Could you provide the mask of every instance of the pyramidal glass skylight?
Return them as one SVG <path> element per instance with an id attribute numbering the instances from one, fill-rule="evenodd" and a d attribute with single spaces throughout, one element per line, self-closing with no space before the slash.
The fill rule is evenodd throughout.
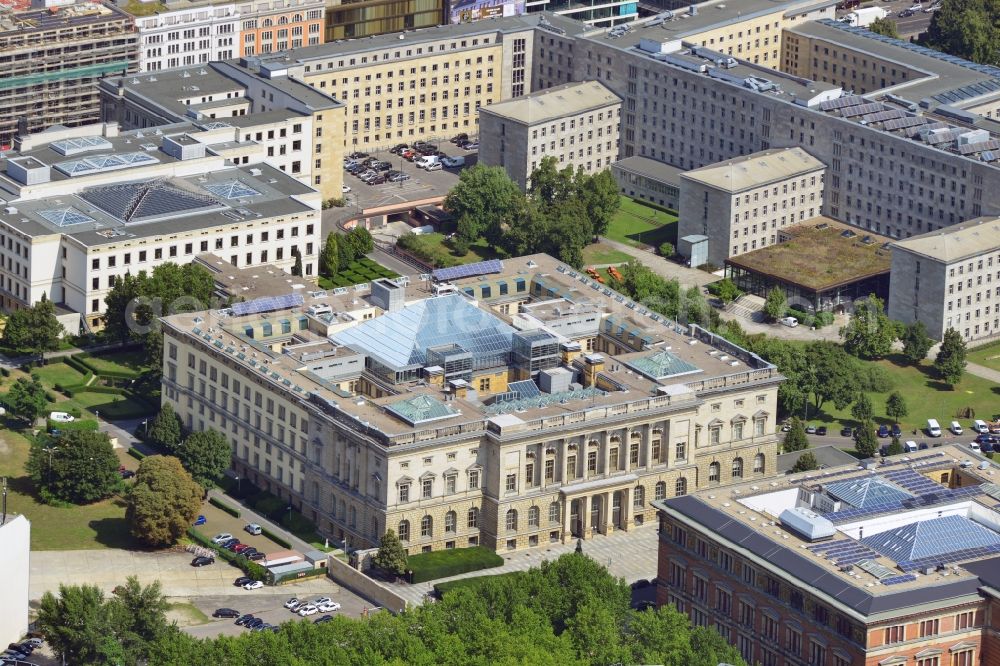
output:
<path id="1" fill-rule="evenodd" d="M 208 191 L 224 199 L 236 199 L 248 197 L 259 196 L 261 193 L 237 179 L 233 179 L 224 182 L 207 184 L 202 187 Z"/>
<path id="2" fill-rule="evenodd" d="M 39 215 L 51 223 L 60 227 L 64 227 L 94 221 L 94 219 L 72 207 L 66 207 L 64 208 L 39 211 Z"/>

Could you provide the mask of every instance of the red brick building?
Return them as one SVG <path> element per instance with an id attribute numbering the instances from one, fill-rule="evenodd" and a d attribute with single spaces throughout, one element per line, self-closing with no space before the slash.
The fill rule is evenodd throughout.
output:
<path id="1" fill-rule="evenodd" d="M 658 604 L 673 604 L 697 625 L 714 627 L 741 651 L 747 663 L 768 666 L 1000 666 L 1000 498 L 1000 488 L 990 480 L 995 467 L 985 462 L 982 469 L 965 458 L 964 450 L 948 446 L 864 470 L 856 465 L 791 476 L 771 482 L 708 490 L 654 503 L 660 511 Z"/>

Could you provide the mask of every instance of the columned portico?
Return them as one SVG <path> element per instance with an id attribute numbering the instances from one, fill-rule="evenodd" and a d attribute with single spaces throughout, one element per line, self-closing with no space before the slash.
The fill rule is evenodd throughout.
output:
<path id="1" fill-rule="evenodd" d="M 563 517 L 563 542 L 578 538 L 588 539 L 595 533 L 607 535 L 615 530 L 629 530 L 631 523 L 632 500 L 631 491 L 638 478 L 637 474 L 623 474 L 612 478 L 589 481 L 561 488 Z"/>

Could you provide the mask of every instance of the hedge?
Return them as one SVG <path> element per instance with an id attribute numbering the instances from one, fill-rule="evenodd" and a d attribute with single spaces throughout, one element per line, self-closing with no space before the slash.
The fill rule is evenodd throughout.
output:
<path id="1" fill-rule="evenodd" d="M 255 580 L 261 580 L 272 585 L 270 573 L 262 566 L 252 561 L 241 555 L 220 547 L 212 542 L 211 539 L 205 536 L 193 528 L 189 528 L 187 531 L 188 536 L 201 545 L 215 552 L 223 559 L 242 569 L 247 576 Z"/>
<path id="2" fill-rule="evenodd" d="M 290 572 L 277 577 L 272 575 L 274 585 L 293 582 L 325 576 L 328 571 L 324 568 L 323 568 L 308 572 Z"/>
<path id="3" fill-rule="evenodd" d="M 82 391 L 102 394 L 125 395 L 127 390 L 121 388 L 97 385 L 90 385 L 92 386 L 82 387 L 78 390 Z"/>
<path id="4" fill-rule="evenodd" d="M 521 571 L 514 571 L 505 573 L 464 578 L 435 584 L 433 588 L 436 594 L 439 598 L 453 590 L 467 588 L 475 590 L 490 580 L 499 580 L 505 577 L 510 577 L 521 576 L 525 573 Z"/>
<path id="5" fill-rule="evenodd" d="M 140 372 L 136 371 L 101 370 L 89 364 L 88 361 L 93 356 L 88 353 L 84 352 L 74 356 L 79 357 L 79 362 L 96 375 L 108 378 L 127 379 L 135 379 L 140 376 Z"/>
<path id="6" fill-rule="evenodd" d="M 291 543 L 284 538 L 280 536 L 275 534 L 266 528 L 262 528 L 262 535 L 268 538 L 286 549 L 291 549 L 292 547 Z"/>
<path id="7" fill-rule="evenodd" d="M 86 375 L 93 375 L 93 370 L 82 362 L 74 355 L 62 357 L 62 361 L 74 369 Z"/>
<path id="8" fill-rule="evenodd" d="M 209 503 L 214 506 L 233 516 L 238 518 L 241 516 L 241 512 L 239 510 L 228 505 L 214 497 L 209 497 Z"/>
<path id="9" fill-rule="evenodd" d="M 412 583 L 418 583 L 484 569 L 500 566 L 504 564 L 503 558 L 491 550 L 481 546 L 461 549 L 448 549 L 413 555 L 408 558 L 407 567 L 413 572 Z"/>
<path id="10" fill-rule="evenodd" d="M 71 431 L 92 431 L 96 432 L 99 427 L 97 420 L 84 420 L 80 419 L 70 422 L 54 421 L 48 418 L 45 425 L 47 430 L 57 429 L 64 432 Z"/>
<path id="11" fill-rule="evenodd" d="M 127 449 L 127 454 L 141 461 L 147 456 L 144 454 L 135 447 L 131 447 Z"/>

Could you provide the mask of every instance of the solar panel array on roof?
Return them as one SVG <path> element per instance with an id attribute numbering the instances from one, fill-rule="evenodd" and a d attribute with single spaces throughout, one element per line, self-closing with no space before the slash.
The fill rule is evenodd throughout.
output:
<path id="1" fill-rule="evenodd" d="M 869 114 L 885 110 L 885 106 L 880 103 L 868 103 L 840 109 L 840 116 L 847 118 Z"/>
<path id="2" fill-rule="evenodd" d="M 930 145 L 939 145 L 944 143 L 948 143 L 955 140 L 955 139 L 966 130 L 959 128 L 953 128 L 946 131 L 931 132 L 921 135 L 924 142 Z"/>
<path id="3" fill-rule="evenodd" d="M 825 101 L 820 104 L 819 108 L 823 111 L 830 111 L 846 107 L 853 106 L 865 103 L 867 100 L 861 96 L 847 95 L 839 98 Z"/>
<path id="4" fill-rule="evenodd" d="M 482 275 L 499 273 L 503 271 L 503 265 L 501 261 L 497 260 L 486 260 L 488 261 L 479 262 L 441 269 L 437 269 L 432 272 L 432 278 L 436 281 L 445 281 Z"/>
<path id="5" fill-rule="evenodd" d="M 1000 534 L 962 516 L 956 515 L 948 515 L 937 518 L 914 522 L 860 539 L 862 543 L 899 563 L 905 572 L 910 570 L 902 564 L 927 561 L 946 556 L 994 547 L 1000 552 Z"/>
<path id="6" fill-rule="evenodd" d="M 891 131 L 912 127 L 925 124 L 929 121 L 923 117 L 919 116 L 908 116 L 893 120 L 889 120 L 884 123 L 883 128 L 884 130 Z"/>
<path id="7" fill-rule="evenodd" d="M 981 153 L 980 158 L 983 162 L 988 162 L 997 160 L 997 155 L 992 151 L 987 150 Z"/>
<path id="8" fill-rule="evenodd" d="M 912 138 L 926 132 L 937 129 L 951 127 L 947 123 L 941 122 L 932 122 L 913 127 L 907 129 L 905 133 L 907 137 Z"/>
<path id="9" fill-rule="evenodd" d="M 85 200 L 125 223 L 135 223 L 222 207 L 218 201 L 211 197 L 180 189 L 162 180 L 149 180 L 149 181 L 125 183 L 91 188 L 83 191 L 80 195 Z"/>
<path id="10" fill-rule="evenodd" d="M 1000 140 L 992 139 L 984 142 L 960 145 L 958 147 L 958 152 L 962 155 L 967 155 L 987 151 L 1000 150 Z"/>
<path id="11" fill-rule="evenodd" d="M 900 501 L 914 497 L 910 493 L 896 487 L 876 476 L 867 476 L 824 484 L 825 490 L 829 495 L 858 508 L 865 508 L 893 501 Z"/>
<path id="12" fill-rule="evenodd" d="M 533 380 L 524 380 L 522 381 L 510 382 L 508 385 L 508 390 L 517 394 L 516 399 L 528 398 L 540 395 L 541 391 L 540 390 Z"/>
<path id="13" fill-rule="evenodd" d="M 304 300 L 302 295 L 297 293 L 287 294 L 288 295 L 264 297 L 243 302 L 234 303 L 231 308 L 235 316 L 241 316 L 269 312 L 303 305 Z"/>
<path id="14" fill-rule="evenodd" d="M 867 123 L 881 122 L 901 118 L 907 116 L 904 111 L 896 109 L 892 109 L 890 110 L 882 111 L 866 115 L 862 118 L 862 122 Z"/>
<path id="15" fill-rule="evenodd" d="M 807 547 L 810 551 L 819 556 L 832 561 L 837 566 L 855 565 L 862 561 L 875 559 L 880 556 L 877 552 L 860 542 L 850 539 L 840 539 L 835 541 L 811 545 Z"/>
<path id="16" fill-rule="evenodd" d="M 879 580 L 882 585 L 895 585 L 916 580 L 916 575 L 912 574 L 903 574 Z"/>
<path id="17" fill-rule="evenodd" d="M 933 96 L 932 98 L 942 103 L 949 104 L 991 94 L 1000 89 L 1000 79 L 995 78 L 981 81 L 947 91 Z"/>

